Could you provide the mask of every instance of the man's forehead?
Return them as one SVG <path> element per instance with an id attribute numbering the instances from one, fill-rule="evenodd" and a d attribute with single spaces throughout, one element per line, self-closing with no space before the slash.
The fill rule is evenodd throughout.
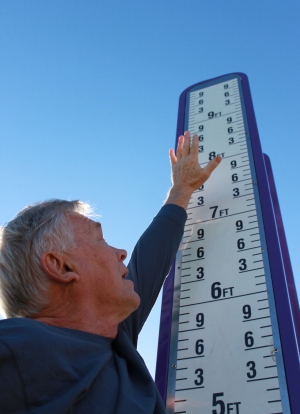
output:
<path id="1" fill-rule="evenodd" d="M 67 218 L 72 224 L 74 228 L 79 229 L 80 229 L 89 233 L 93 230 L 96 229 L 100 228 L 101 230 L 101 223 L 93 220 L 79 213 L 71 213 L 73 214 L 68 214 Z"/>

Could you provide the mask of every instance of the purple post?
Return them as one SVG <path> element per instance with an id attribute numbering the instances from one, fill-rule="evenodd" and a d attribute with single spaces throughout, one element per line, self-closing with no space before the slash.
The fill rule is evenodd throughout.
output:
<path id="1" fill-rule="evenodd" d="M 288 247 L 283 224 L 276 188 L 271 164 L 269 157 L 264 153 L 264 159 L 266 167 L 270 189 L 271 196 L 273 205 L 275 218 L 277 226 L 283 261 L 284 262 L 285 274 L 292 312 L 294 323 L 297 340 L 298 348 L 300 344 L 300 314 L 299 305 L 295 283 L 289 254 Z"/>

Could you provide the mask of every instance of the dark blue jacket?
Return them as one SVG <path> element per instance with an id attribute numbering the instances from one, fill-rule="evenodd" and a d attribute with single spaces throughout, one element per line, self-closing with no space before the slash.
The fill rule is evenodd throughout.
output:
<path id="1" fill-rule="evenodd" d="M 183 232 L 186 216 L 184 209 L 175 205 L 164 205 L 136 245 L 129 263 L 129 278 L 134 281 L 135 289 L 141 297 L 141 306 L 123 322 L 119 326 L 117 337 L 113 340 L 108 338 L 81 331 L 50 326 L 27 318 L 13 318 L 0 321 L 0 414 L 36 413 L 41 414 L 62 414 L 66 413 L 87 414 L 160 414 L 166 412 L 159 394 L 150 374 L 136 348 L 138 336 L 154 304 L 178 248 Z"/>

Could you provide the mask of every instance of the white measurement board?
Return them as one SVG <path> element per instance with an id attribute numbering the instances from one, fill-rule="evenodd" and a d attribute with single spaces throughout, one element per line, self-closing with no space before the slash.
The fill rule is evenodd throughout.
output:
<path id="1" fill-rule="evenodd" d="M 258 135 L 254 141 L 249 128 L 249 117 L 254 118 L 254 113 L 248 115 L 245 100 L 245 86 L 249 84 L 244 74 L 231 74 L 195 85 L 184 92 L 181 102 L 179 128 L 199 135 L 199 163 L 203 166 L 218 154 L 224 159 L 206 184 L 193 193 L 187 212 L 188 216 L 181 245 L 174 265 L 172 293 L 164 292 L 164 300 L 170 303 L 171 317 L 162 315 L 158 361 L 163 361 L 157 369 L 158 386 L 165 397 L 168 414 L 246 414 L 299 413 L 291 408 L 297 406 L 295 392 L 289 390 L 280 334 L 270 266 L 270 254 L 261 204 L 258 179 L 259 174 L 253 152 L 253 145 L 259 145 Z M 297 357 L 295 333 L 289 333 L 292 344 L 290 352 Z M 293 381 L 298 381 L 300 394 L 299 359 L 289 362 L 298 366 Z"/>

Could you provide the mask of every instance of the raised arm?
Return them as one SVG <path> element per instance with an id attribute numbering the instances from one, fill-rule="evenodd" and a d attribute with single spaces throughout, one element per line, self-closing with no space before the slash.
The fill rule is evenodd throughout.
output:
<path id="1" fill-rule="evenodd" d="M 189 132 L 185 132 L 182 136 L 179 137 L 176 155 L 173 149 L 170 150 L 170 159 L 172 171 L 172 187 L 164 204 L 175 204 L 187 209 L 189 201 L 193 192 L 203 184 L 210 176 L 213 171 L 221 161 L 220 155 L 213 159 L 202 169 L 198 162 L 199 142 L 198 135 L 194 134 L 191 145 L 191 138 Z"/>
<path id="2" fill-rule="evenodd" d="M 137 337 L 156 299 L 164 280 L 168 273 L 182 237 L 186 217 L 186 213 L 182 208 L 186 209 L 193 191 L 200 187 L 209 177 L 212 172 L 221 161 L 220 157 L 215 158 L 203 169 L 199 166 L 198 157 L 199 140 L 196 134 L 190 146 L 190 132 L 186 132 L 184 136 L 179 137 L 176 155 L 171 149 L 170 156 L 172 171 L 172 187 L 164 206 L 137 243 L 128 266 L 129 270 L 129 277 L 134 281 L 135 287 L 141 299 L 141 305 L 122 325 L 127 331 L 136 346 Z"/>

